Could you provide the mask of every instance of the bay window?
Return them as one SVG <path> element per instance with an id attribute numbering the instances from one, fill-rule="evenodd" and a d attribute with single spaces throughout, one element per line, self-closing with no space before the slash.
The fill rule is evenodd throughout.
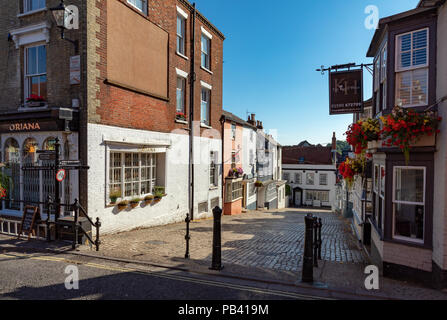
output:
<path id="1" fill-rule="evenodd" d="M 156 154 L 152 153 L 122 152 L 110 152 L 109 177 L 109 192 L 120 192 L 122 198 L 145 195 L 153 193 L 155 187 L 157 175 L 156 173 L 157 167 L 157 158 Z"/>
<path id="2" fill-rule="evenodd" d="M 424 243 L 424 238 L 425 203 L 426 167 L 394 167 L 393 192 L 394 231 L 394 238 L 415 242 Z"/>
<path id="3" fill-rule="evenodd" d="M 428 55 L 429 33 L 428 29 L 423 29 L 399 35 L 397 37 L 396 46 L 396 104 L 402 107 L 410 107 L 428 105 L 428 78 L 429 70 Z"/>
<path id="4" fill-rule="evenodd" d="M 25 102 L 28 98 L 37 97 L 41 97 L 44 102 L 47 98 L 47 77 L 46 54 L 46 45 L 39 45 L 37 46 L 29 47 L 25 48 L 25 67 L 24 69 L 25 73 L 24 86 L 25 98 Z"/>

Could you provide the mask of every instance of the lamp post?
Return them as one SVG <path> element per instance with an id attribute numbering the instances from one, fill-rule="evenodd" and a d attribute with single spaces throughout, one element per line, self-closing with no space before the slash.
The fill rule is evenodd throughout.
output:
<path id="1" fill-rule="evenodd" d="M 61 29 L 61 39 L 65 40 L 73 44 L 75 48 L 75 54 L 78 54 L 79 48 L 79 42 L 78 40 L 74 40 L 68 39 L 65 37 L 65 31 L 67 28 L 67 22 L 69 17 L 74 13 L 66 7 L 63 0 L 61 0 L 60 4 L 56 7 L 50 8 L 57 26 Z"/>

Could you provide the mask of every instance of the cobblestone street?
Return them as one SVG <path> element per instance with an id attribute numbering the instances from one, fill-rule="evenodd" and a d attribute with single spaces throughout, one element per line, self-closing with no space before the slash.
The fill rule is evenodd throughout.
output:
<path id="1" fill-rule="evenodd" d="M 224 263 L 286 271 L 301 271 L 304 246 L 304 235 L 305 229 L 304 218 L 310 210 L 288 209 L 277 212 L 267 212 L 255 211 L 236 216 L 224 216 L 222 222 L 222 259 Z M 103 237 L 101 250 L 106 255 L 160 261 L 172 258 L 183 258 L 185 251 L 185 224 L 180 224 L 170 225 L 132 231 Z M 344 263 L 364 263 L 365 259 L 361 250 L 352 236 L 348 225 L 336 215 L 328 211 L 314 211 L 314 216 L 321 217 L 323 222 L 322 235 L 323 244 L 322 249 L 322 260 Z M 194 221 L 191 225 L 191 259 L 195 260 L 210 261 L 212 249 L 212 220 Z"/>

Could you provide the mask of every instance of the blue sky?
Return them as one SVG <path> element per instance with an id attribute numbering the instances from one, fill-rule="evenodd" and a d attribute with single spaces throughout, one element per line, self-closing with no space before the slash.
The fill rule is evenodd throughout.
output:
<path id="1" fill-rule="evenodd" d="M 305 140 L 314 143 L 330 143 L 333 130 L 339 139 L 345 139 L 344 133 L 352 120 L 352 115 L 329 116 L 328 95 L 328 77 L 314 71 L 322 65 L 328 66 L 352 62 L 361 63 L 372 63 L 365 56 L 374 32 L 365 28 L 364 23 L 367 16 L 364 12 L 367 5 L 376 5 L 379 9 L 380 18 L 415 8 L 419 0 L 345 0 L 341 1 L 329 0 L 318 1 L 284 0 L 273 2 L 262 0 L 196 0 L 197 8 L 225 34 L 224 51 L 224 108 L 245 119 L 247 111 L 256 113 L 257 119 L 262 121 L 266 130 L 277 130 L 277 138 L 282 145 L 293 145 Z M 365 71 L 365 99 L 371 97 L 371 75 Z"/>

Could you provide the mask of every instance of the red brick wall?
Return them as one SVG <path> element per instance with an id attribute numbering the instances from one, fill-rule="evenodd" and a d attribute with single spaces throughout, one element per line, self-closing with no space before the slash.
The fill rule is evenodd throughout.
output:
<path id="1" fill-rule="evenodd" d="M 186 55 L 190 58 L 191 12 L 177 0 L 153 0 L 149 1 L 148 19 L 169 33 L 169 71 L 168 76 L 169 80 L 168 101 L 149 96 L 129 89 L 122 88 L 105 83 L 107 76 L 107 9 L 106 0 L 96 0 L 96 5 L 101 11 L 101 15 L 97 20 L 101 27 L 97 37 L 100 42 L 100 46 L 97 51 L 101 58 L 97 66 L 100 75 L 96 82 L 100 89 L 96 97 L 100 100 L 99 107 L 94 110 L 89 110 L 89 122 L 107 125 L 163 132 L 169 132 L 175 129 L 187 128 L 188 125 L 175 123 L 176 103 L 176 84 L 177 78 L 176 67 L 190 74 L 190 61 L 176 54 L 176 23 L 177 15 L 176 4 L 189 14 L 186 26 Z M 196 70 L 194 120 L 200 121 L 200 105 L 201 91 L 200 80 L 205 81 L 213 86 L 211 97 L 211 126 L 221 133 L 221 125 L 219 121 L 222 113 L 223 39 L 209 27 L 205 26 L 201 19 L 196 19 L 195 64 Z M 213 35 L 211 50 L 211 65 L 212 75 L 200 68 L 201 52 L 201 25 Z M 186 89 L 186 112 L 189 116 L 190 92 L 190 84 L 187 80 Z M 137 10 L 126 4 L 127 7 L 123 6 L 123 10 Z M 126 3 L 126 0 L 108 0 L 112 1 L 120 1 Z"/>

